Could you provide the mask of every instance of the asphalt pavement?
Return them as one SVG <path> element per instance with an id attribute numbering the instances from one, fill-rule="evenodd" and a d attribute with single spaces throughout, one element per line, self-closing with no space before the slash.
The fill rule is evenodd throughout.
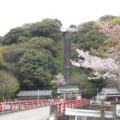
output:
<path id="1" fill-rule="evenodd" d="M 0 120 L 48 120 L 50 112 L 50 108 L 48 105 L 47 107 L 43 107 L 34 109 L 27 110 L 16 112 L 6 114 L 0 115 Z"/>

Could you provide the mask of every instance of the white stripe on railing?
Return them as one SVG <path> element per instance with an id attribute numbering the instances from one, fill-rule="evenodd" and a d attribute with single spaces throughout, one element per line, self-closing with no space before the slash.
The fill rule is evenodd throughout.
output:
<path id="1" fill-rule="evenodd" d="M 92 110 L 78 109 L 66 108 L 65 111 L 65 115 L 72 116 L 78 116 L 91 117 L 100 118 L 101 116 L 101 111 L 97 110 Z M 104 111 L 105 118 L 113 118 L 113 112 L 109 111 Z"/>

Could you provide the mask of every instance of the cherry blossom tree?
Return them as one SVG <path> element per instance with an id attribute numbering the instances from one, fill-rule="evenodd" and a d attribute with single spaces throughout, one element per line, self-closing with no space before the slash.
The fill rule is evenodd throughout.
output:
<path id="1" fill-rule="evenodd" d="M 120 70 L 119 63 L 114 60 L 115 59 L 110 58 L 104 59 L 106 58 L 101 58 L 96 56 L 90 55 L 89 52 L 85 52 L 81 50 L 77 49 L 76 50 L 78 54 L 78 56 L 77 60 L 70 60 L 72 64 L 73 65 L 77 67 L 89 68 L 95 71 L 94 73 L 96 77 L 91 77 L 93 78 L 89 77 L 88 79 L 97 79 L 102 76 L 104 80 L 105 79 L 106 79 L 119 80 L 120 76 Z M 101 73 L 102 70 L 102 75 Z"/>

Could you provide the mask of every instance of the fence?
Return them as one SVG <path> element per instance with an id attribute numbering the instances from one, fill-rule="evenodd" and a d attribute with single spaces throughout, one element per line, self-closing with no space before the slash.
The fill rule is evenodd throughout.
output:
<path id="1" fill-rule="evenodd" d="M 0 105 L 0 113 L 12 111 L 16 111 L 29 109 L 36 108 L 49 105 L 56 104 L 60 101 L 56 99 L 44 99 L 42 100 L 33 100 L 23 101 L 19 101 L 5 102 L 1 102 Z"/>
<path id="2" fill-rule="evenodd" d="M 9 112 L 17 111 L 30 109 L 37 108 L 45 106 L 56 105 L 57 107 L 57 113 L 58 115 L 62 115 L 65 111 L 66 108 L 74 108 L 87 105 L 89 104 L 89 100 L 84 99 L 78 100 L 62 101 L 59 99 L 45 99 L 41 100 L 36 100 L 20 101 L 5 102 L 1 102 L 0 105 L 0 113 L 4 113 Z"/>
<path id="3" fill-rule="evenodd" d="M 101 118 L 101 114 L 102 116 L 101 111 L 97 110 L 89 110 L 79 109 L 75 109 L 67 108 L 65 111 L 65 115 L 79 117 L 90 117 L 97 118 Z M 108 119 L 113 118 L 113 112 L 111 111 L 104 111 L 104 118 L 110 118 Z"/>
<path id="4" fill-rule="evenodd" d="M 89 105 L 89 100 L 85 99 L 80 99 L 82 100 L 73 100 L 61 102 L 60 101 L 57 105 L 57 112 L 59 116 L 63 114 L 64 114 L 66 108 L 74 108 L 83 107 Z"/>

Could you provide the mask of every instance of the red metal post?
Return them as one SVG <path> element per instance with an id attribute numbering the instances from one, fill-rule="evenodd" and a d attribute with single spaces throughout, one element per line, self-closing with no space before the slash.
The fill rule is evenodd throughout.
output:
<path id="1" fill-rule="evenodd" d="M 0 104 L 0 112 L 2 112 L 3 111 L 2 106 L 2 104 Z"/>

